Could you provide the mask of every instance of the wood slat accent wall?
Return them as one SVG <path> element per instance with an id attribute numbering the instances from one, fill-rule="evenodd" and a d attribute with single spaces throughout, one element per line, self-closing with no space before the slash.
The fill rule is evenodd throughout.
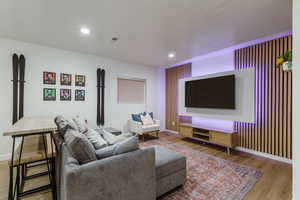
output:
<path id="1" fill-rule="evenodd" d="M 192 64 L 188 63 L 183 65 L 167 69 L 166 70 L 166 123 L 166 129 L 176 131 L 178 131 L 178 127 L 180 123 L 189 123 L 193 122 L 191 117 L 178 116 L 178 81 L 179 79 L 184 78 L 191 77 L 191 68 Z"/>
<path id="2" fill-rule="evenodd" d="M 249 123 L 235 122 L 235 128 L 239 134 L 239 138 L 240 146 L 246 148 L 279 156 L 291 159 L 292 157 L 292 72 L 284 72 L 281 67 L 276 67 L 276 58 L 287 51 L 292 50 L 292 36 L 287 36 L 282 38 L 277 39 L 259 44 L 241 49 L 235 51 L 235 69 L 240 69 L 254 67 L 255 69 L 255 84 L 256 123 Z"/>

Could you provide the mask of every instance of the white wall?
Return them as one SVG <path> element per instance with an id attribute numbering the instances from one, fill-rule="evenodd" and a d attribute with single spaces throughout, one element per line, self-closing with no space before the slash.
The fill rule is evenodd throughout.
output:
<path id="1" fill-rule="evenodd" d="M 300 122 L 299 124 L 300 116 L 300 103 L 299 105 L 300 99 L 300 57 L 300 12 L 299 14 L 300 6 L 300 0 L 294 0 L 293 9 L 293 36 L 294 43 L 293 46 L 293 75 L 293 102 L 295 102 L 293 105 L 293 199 L 296 200 L 300 199 L 300 143 Z"/>
<path id="2" fill-rule="evenodd" d="M 152 111 L 157 117 L 158 104 L 157 89 L 158 69 L 149 67 L 126 63 L 110 59 L 67 51 L 16 41 L 0 38 L 0 84 L 1 88 L 0 109 L 0 159 L 6 158 L 11 150 L 11 138 L 2 136 L 2 132 L 8 128 L 11 124 L 12 118 L 12 53 L 24 54 L 26 58 L 25 91 L 25 116 L 54 116 L 60 114 L 70 116 L 81 115 L 87 118 L 91 126 L 96 127 L 96 70 L 98 67 L 106 69 L 105 112 L 105 126 L 110 126 L 124 130 L 131 113 L 137 113 L 145 110 Z M 74 74 L 81 74 L 86 75 L 86 101 L 82 102 L 74 102 L 74 90 L 72 90 L 73 94 L 71 102 L 63 102 L 59 101 L 59 95 L 55 102 L 49 102 L 43 101 L 42 91 L 43 87 L 49 87 L 49 85 L 43 85 L 42 78 L 43 71 L 49 71 L 56 72 L 58 77 L 61 72 Z M 147 105 L 121 104 L 117 103 L 117 77 L 127 77 L 147 79 Z M 58 82 L 56 87 L 61 88 Z M 72 89 L 77 88 L 72 85 Z"/>

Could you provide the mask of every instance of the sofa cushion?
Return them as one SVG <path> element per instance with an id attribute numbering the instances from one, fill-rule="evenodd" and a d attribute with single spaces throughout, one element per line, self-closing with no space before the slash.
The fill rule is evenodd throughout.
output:
<path id="1" fill-rule="evenodd" d="M 84 133 L 87 137 L 89 140 L 93 145 L 96 150 L 99 149 L 103 148 L 109 145 L 108 144 L 105 140 L 104 140 L 100 134 L 93 129 L 89 128 L 87 129 L 89 130 Z"/>
<path id="2" fill-rule="evenodd" d="M 66 134 L 64 136 L 64 140 L 69 150 L 72 155 L 80 164 L 84 164 L 95 160 L 97 159 L 93 145 L 89 142 L 88 138 L 83 134 L 82 134 L 77 131 L 72 129 L 68 129 L 66 132 Z"/>
<path id="3" fill-rule="evenodd" d="M 97 159 L 101 159 L 112 156 L 116 155 L 133 151 L 138 149 L 139 148 L 138 139 L 136 136 L 132 136 L 132 137 L 126 139 L 113 145 L 97 150 L 96 149 L 96 153 Z"/>
<path id="4" fill-rule="evenodd" d="M 123 133 L 117 136 L 109 132 L 104 129 L 97 129 L 97 133 L 98 131 L 99 133 L 109 145 L 113 145 L 126 139 L 132 136 L 132 134 L 130 133 Z"/>
<path id="5" fill-rule="evenodd" d="M 80 116 L 75 116 L 77 117 L 73 118 L 73 120 L 75 123 L 79 131 L 79 132 L 84 133 L 86 133 L 88 131 L 88 127 L 87 120 Z"/>
<path id="6" fill-rule="evenodd" d="M 169 175 L 186 168 L 186 158 L 182 155 L 179 153 L 160 146 L 154 146 L 155 150 L 155 154 L 156 158 L 155 160 L 156 172 L 156 178 L 159 179 Z"/>

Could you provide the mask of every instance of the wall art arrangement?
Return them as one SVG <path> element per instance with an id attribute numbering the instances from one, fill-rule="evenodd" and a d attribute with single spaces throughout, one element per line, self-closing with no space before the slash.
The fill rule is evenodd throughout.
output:
<path id="1" fill-rule="evenodd" d="M 54 88 L 44 88 L 43 91 L 43 97 L 44 101 L 55 101 L 56 99 L 56 89 Z"/>
<path id="2" fill-rule="evenodd" d="M 85 90 L 75 90 L 75 101 L 85 101 Z"/>
<path id="3" fill-rule="evenodd" d="M 72 75 L 70 74 L 61 73 L 60 76 L 60 84 L 63 85 L 71 86 L 72 84 Z"/>
<path id="4" fill-rule="evenodd" d="M 83 75 L 75 75 L 75 86 L 85 87 L 85 76 Z"/>
<path id="5" fill-rule="evenodd" d="M 55 85 L 56 83 L 56 73 L 52 72 L 43 72 L 43 83 L 46 84 Z"/>
<path id="6" fill-rule="evenodd" d="M 72 94 L 71 89 L 60 89 L 60 100 L 63 101 L 71 101 L 71 96 Z"/>
<path id="7" fill-rule="evenodd" d="M 56 101 L 56 92 L 57 88 L 43 88 L 43 100 L 46 101 Z M 54 72 L 43 72 L 43 84 L 48 85 L 56 85 L 56 73 Z M 71 101 L 72 99 L 72 89 L 68 88 L 61 88 L 60 87 L 59 92 L 60 101 Z M 63 86 L 72 86 L 72 74 L 64 73 L 60 73 L 60 85 Z M 86 79 L 85 75 L 75 75 L 75 80 L 74 82 L 76 87 L 85 87 L 86 83 Z M 74 94 L 75 98 L 75 101 L 85 101 L 85 90 L 81 89 L 75 89 Z"/>

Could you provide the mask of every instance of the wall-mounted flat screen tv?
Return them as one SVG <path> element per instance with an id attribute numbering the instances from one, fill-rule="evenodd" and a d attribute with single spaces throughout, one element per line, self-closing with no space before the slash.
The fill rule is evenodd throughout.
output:
<path id="1" fill-rule="evenodd" d="M 185 107 L 190 108 L 203 108 L 226 109 L 235 109 L 235 75 L 228 75 L 224 76 L 217 77 L 204 79 L 188 81 L 185 82 Z"/>

